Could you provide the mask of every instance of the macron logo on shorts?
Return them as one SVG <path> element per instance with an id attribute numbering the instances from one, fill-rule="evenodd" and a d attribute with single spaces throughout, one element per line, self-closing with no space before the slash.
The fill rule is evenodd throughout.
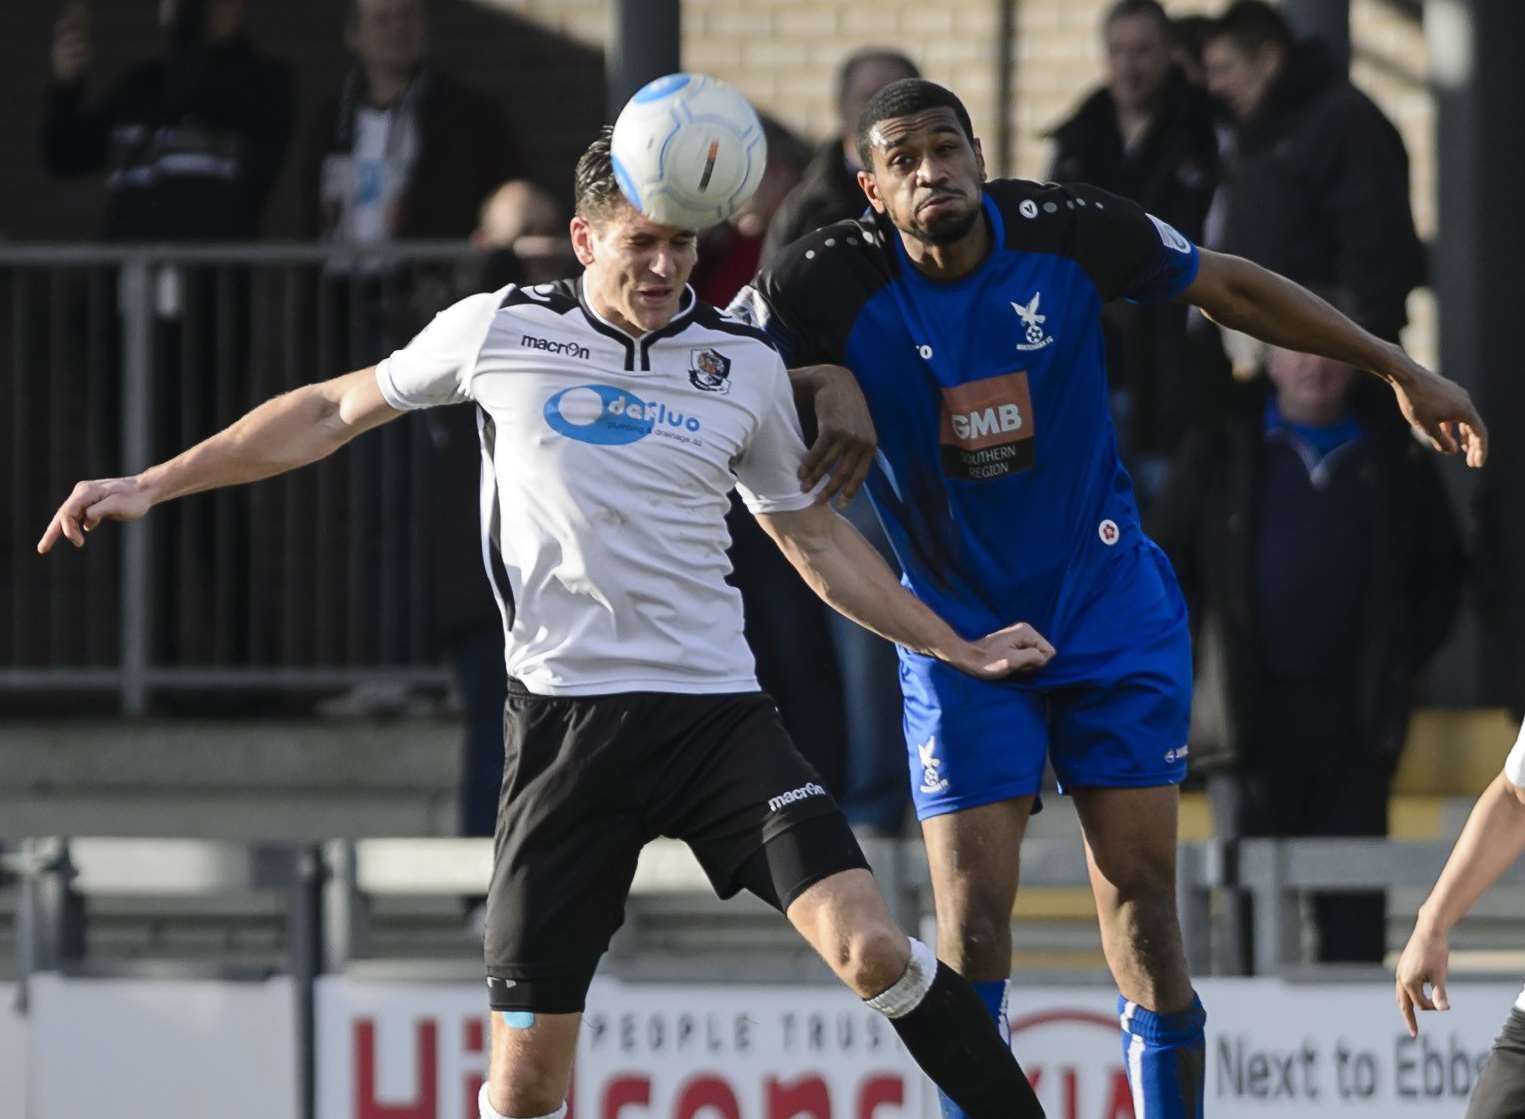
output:
<path id="1" fill-rule="evenodd" d="M 824 796 L 826 791 L 818 783 L 810 782 L 800 787 L 770 798 L 768 805 L 770 811 L 777 811 L 783 807 L 801 800 L 816 796 Z"/>

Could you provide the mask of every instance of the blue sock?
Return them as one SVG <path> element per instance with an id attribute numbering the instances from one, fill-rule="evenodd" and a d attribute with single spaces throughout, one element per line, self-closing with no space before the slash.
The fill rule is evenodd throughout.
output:
<path id="1" fill-rule="evenodd" d="M 1158 1014 L 1118 996 L 1118 1009 L 1122 1033 L 1122 1052 L 1137 1115 L 1151 1119 L 1201 1119 L 1204 1104 L 1205 1010 L 1195 994 L 1189 1008 L 1174 1014 Z"/>
<path id="2" fill-rule="evenodd" d="M 989 981 L 974 981 L 970 984 L 979 996 L 996 1024 L 1002 1038 L 1010 1042 L 1009 1017 L 1006 1011 L 1008 979 Z M 939 1092 L 939 1102 L 944 1119 L 967 1119 L 966 1113 L 945 1095 Z"/>

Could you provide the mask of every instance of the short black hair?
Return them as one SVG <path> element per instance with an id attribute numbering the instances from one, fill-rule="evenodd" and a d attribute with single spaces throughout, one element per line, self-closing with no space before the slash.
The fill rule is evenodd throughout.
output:
<path id="1" fill-rule="evenodd" d="M 906 78 L 889 84 L 874 95 L 858 120 L 855 133 L 856 146 L 860 161 L 865 168 L 872 168 L 872 151 L 871 132 L 877 124 L 885 120 L 912 115 L 939 107 L 952 108 L 963 132 L 972 145 L 974 141 L 972 123 L 966 108 L 957 96 L 944 87 L 922 78 Z"/>
<path id="2" fill-rule="evenodd" d="M 839 65 L 836 78 L 836 105 L 840 111 L 845 105 L 848 91 L 856 74 L 862 67 L 872 64 L 888 64 L 900 68 L 906 77 L 917 78 L 921 76 L 918 68 L 912 60 L 903 53 L 892 48 L 876 47 L 865 47 L 850 54 Z"/>
<path id="3" fill-rule="evenodd" d="M 1213 17 L 1198 14 L 1181 16 L 1172 20 L 1173 31 L 1175 42 L 1200 66 L 1204 43 L 1211 33 L 1216 21 Z"/>
<path id="4" fill-rule="evenodd" d="M 1174 40 L 1174 25 L 1159 0 L 1116 0 L 1103 16 L 1102 25 L 1103 33 L 1119 20 L 1140 17 L 1147 17 L 1155 23 L 1168 39 Z"/>
<path id="5" fill-rule="evenodd" d="M 1285 51 L 1293 44 L 1291 28 L 1282 14 L 1264 0 L 1238 0 L 1215 20 L 1205 36 L 1203 43 L 1227 37 L 1242 54 L 1257 54 L 1271 46 Z"/>
<path id="6" fill-rule="evenodd" d="M 620 188 L 614 169 L 611 147 L 613 127 L 605 125 L 577 161 L 574 176 L 574 208 L 577 215 L 590 222 L 602 222 L 613 216 L 621 206 L 629 204 Z"/>

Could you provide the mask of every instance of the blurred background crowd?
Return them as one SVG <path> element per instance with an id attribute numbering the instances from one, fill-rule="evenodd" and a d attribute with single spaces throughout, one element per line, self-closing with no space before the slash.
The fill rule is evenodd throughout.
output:
<path id="1" fill-rule="evenodd" d="M 502 636 L 476 545 L 478 439 L 467 408 L 410 417 L 293 480 L 185 501 L 82 555 L 36 560 L 29 547 L 70 480 L 122 472 L 173 453 L 283 387 L 377 362 L 445 305 L 469 292 L 569 275 L 570 167 L 608 112 L 601 4 L 534 0 L 132 0 L 66 0 L 9 16 L 7 121 L 0 125 L 0 393 L 11 419 L 0 579 L 11 624 L 0 646 L 0 705 L 11 718 L 112 717 L 460 720 L 465 729 L 457 823 L 463 834 L 491 834 L 501 759 Z M 1514 161 L 1482 126 L 1510 115 L 1509 87 L 1457 79 L 1445 22 L 1478 6 L 1385 0 L 1207 3 L 742 4 L 683 3 L 683 65 L 736 80 L 767 116 L 768 172 L 750 206 L 703 237 L 694 289 L 721 306 L 784 244 L 817 226 L 863 212 L 851 125 L 877 88 L 920 73 L 967 98 L 993 173 L 1087 182 L 1134 199 L 1199 243 L 1279 270 L 1473 389 L 1495 434 L 1495 458 L 1476 485 L 1413 440 L 1379 381 L 1325 359 L 1260 347 L 1176 306 L 1114 305 L 1105 314 L 1114 420 L 1149 528 L 1176 566 L 1193 611 L 1199 669 L 1191 748 L 1209 827 L 1216 836 L 1386 835 L 1414 706 L 1490 712 L 1525 708 L 1525 479 L 1512 444 L 1523 401 L 1485 314 L 1521 267 L 1485 258 L 1498 199 L 1518 190 Z M 745 514 L 732 510 L 733 565 L 762 679 L 800 745 L 866 834 L 897 837 L 907 830 L 907 769 L 894 650 L 822 608 Z M 1318 899 L 1320 959 L 1380 961 L 1386 945 L 1382 894 Z M 1468 734 L 1484 718 L 1427 723 L 1435 766 Z M 889 554 L 871 509 L 860 499 L 845 514 Z M 1250 958 L 1250 914 L 1237 912 L 1241 951 Z"/>

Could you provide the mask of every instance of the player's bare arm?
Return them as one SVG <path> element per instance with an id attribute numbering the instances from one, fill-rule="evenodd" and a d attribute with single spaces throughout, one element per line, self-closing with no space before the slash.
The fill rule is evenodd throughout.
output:
<path id="1" fill-rule="evenodd" d="M 842 615 L 889 640 L 943 661 L 973 676 L 994 679 L 1042 668 L 1056 652 L 1044 637 L 1026 623 L 1018 623 L 974 641 L 966 641 L 917 598 L 905 590 L 875 549 L 845 520 L 828 506 L 816 505 L 797 511 L 757 515 L 759 522 L 818 596 Z"/>
<path id="2" fill-rule="evenodd" d="M 1414 930 L 1400 958 L 1396 972 L 1396 1000 L 1411 1037 L 1418 1034 L 1417 1010 L 1449 1010 L 1446 988 L 1449 931 L 1525 850 L 1525 792 L 1501 772 L 1481 795 L 1431 893 L 1419 910 Z"/>
<path id="3" fill-rule="evenodd" d="M 1414 361 L 1397 345 L 1378 339 L 1305 288 L 1244 259 L 1203 250 L 1196 278 L 1178 299 L 1197 306 L 1215 322 L 1279 347 L 1328 357 L 1370 372 L 1388 382 L 1407 421 L 1423 432 L 1435 449 L 1447 453 L 1464 452 L 1469 467 L 1482 467 L 1487 455 L 1487 431 L 1466 390 Z"/>
<path id="4" fill-rule="evenodd" d="M 181 496 L 217 488 L 248 483 L 283 473 L 326 457 L 358 435 L 402 414 L 388 405 L 378 388 L 374 366 L 296 389 L 266 401 L 218 433 L 173 458 L 134 476 L 78 482 L 54 515 L 36 546 L 39 553 L 47 553 L 62 536 L 78 547 L 83 547 L 86 534 L 104 520 L 131 521 L 143 517 L 152 506 Z"/>
<path id="5" fill-rule="evenodd" d="M 855 497 L 872 465 L 877 443 L 877 435 L 867 403 L 853 373 L 843 366 L 826 364 L 798 367 L 789 371 L 791 386 L 798 406 L 813 408 L 818 435 L 801 465 L 800 474 L 802 489 L 810 491 L 825 477 L 818 499 L 823 505 L 839 498 L 844 505 Z"/>

